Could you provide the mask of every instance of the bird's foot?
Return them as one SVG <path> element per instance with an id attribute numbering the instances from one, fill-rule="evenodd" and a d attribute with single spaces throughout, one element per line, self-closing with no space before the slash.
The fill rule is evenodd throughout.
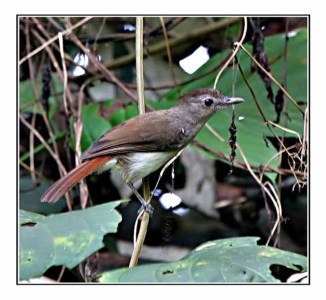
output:
<path id="1" fill-rule="evenodd" d="M 145 211 L 151 216 L 153 215 L 154 209 L 150 204 L 151 203 L 147 203 L 145 200 L 143 203 L 142 201 L 142 205 L 140 209 L 138 210 L 138 214 L 140 214 L 144 211 Z"/>

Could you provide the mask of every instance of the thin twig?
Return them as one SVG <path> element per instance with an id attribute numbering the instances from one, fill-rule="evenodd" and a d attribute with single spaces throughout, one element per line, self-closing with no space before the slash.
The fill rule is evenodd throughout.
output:
<path id="1" fill-rule="evenodd" d="M 284 131 L 285 132 L 291 133 L 297 136 L 300 143 L 301 145 L 302 143 L 302 141 L 300 136 L 298 132 L 287 128 L 271 121 L 269 119 L 267 122 L 272 125 Z M 283 138 L 282 141 L 283 143 Z"/>
<path id="2" fill-rule="evenodd" d="M 55 21 L 53 17 L 46 17 L 46 18 L 49 22 L 50 23 L 60 32 L 65 30 L 64 29 L 59 22 Z"/>
<path id="3" fill-rule="evenodd" d="M 206 35 L 238 22 L 241 19 L 238 17 L 232 18 L 225 18 L 213 23 L 203 26 L 188 33 L 171 39 L 169 39 L 169 44 L 172 49 L 177 46 L 183 43 L 188 41 L 197 39 L 198 37 L 202 37 Z M 135 55 L 134 53 L 126 55 L 115 60 L 105 66 L 109 69 L 115 69 L 135 61 Z M 151 55 L 158 54 L 166 50 L 166 44 L 164 40 L 155 44 L 149 47 L 147 52 Z"/>
<path id="4" fill-rule="evenodd" d="M 31 154 L 30 152 L 25 152 L 27 153 L 22 154 L 19 159 L 19 162 L 23 162 L 28 159 L 29 159 Z M 43 144 L 40 144 L 34 148 L 34 155 L 35 155 L 39 153 L 45 149 L 43 148 L 45 148 Z M 62 132 L 60 133 L 59 133 L 55 136 L 55 140 L 64 138 L 66 134 Z M 50 145 L 52 144 L 52 141 L 50 137 L 46 142 Z"/>
<path id="5" fill-rule="evenodd" d="M 81 150 L 81 142 L 83 126 L 82 115 L 82 109 L 84 97 L 84 90 L 86 87 L 90 82 L 88 79 L 81 87 L 78 94 L 78 104 L 76 120 L 74 121 L 75 139 L 75 149 L 76 153 L 75 158 L 76 165 L 80 164 L 81 160 L 82 151 Z M 89 195 L 89 191 L 86 183 L 85 180 L 81 180 L 79 185 L 80 197 L 80 203 L 82 208 L 84 209 L 86 208 L 87 200 Z"/>
<path id="6" fill-rule="evenodd" d="M 137 216 L 137 217 L 134 224 L 133 240 L 133 244 L 136 245 L 137 241 L 137 233 L 138 225 L 140 220 L 143 216 L 142 212 L 141 214 L 140 212 Z M 131 267 L 131 265 L 128 266 Z"/>
<path id="7" fill-rule="evenodd" d="M 303 134 L 302 148 L 301 153 L 301 160 L 303 160 L 303 158 L 306 154 L 307 150 L 307 141 L 309 141 L 309 135 L 308 137 L 309 130 L 308 125 L 309 127 L 308 116 L 308 108 L 306 108 L 305 113 L 304 119 Z"/>
<path id="8" fill-rule="evenodd" d="M 282 216 L 281 206 L 279 198 L 274 189 L 269 182 L 264 184 L 256 175 L 251 168 L 250 164 L 249 164 L 245 155 L 241 147 L 236 142 L 236 146 L 240 153 L 246 165 L 247 169 L 256 181 L 267 194 L 271 200 L 274 205 L 276 212 L 277 218 L 268 239 L 267 244 L 268 245 L 270 240 L 279 224 Z M 236 47 L 233 52 L 216 77 L 214 84 L 214 88 L 216 89 L 217 84 L 220 77 L 223 72 L 227 66 L 234 58 L 240 47 L 241 47 L 247 32 L 247 17 L 244 17 L 244 25 L 243 34 L 241 40 L 235 44 Z M 267 184 L 272 191 L 274 195 L 274 197 L 266 187 Z M 265 121 L 268 120 L 264 117 Z"/>
<path id="9" fill-rule="evenodd" d="M 242 70 L 241 66 L 239 64 L 239 69 L 240 73 L 246 84 L 249 90 L 252 95 L 253 99 L 262 118 L 267 127 L 271 132 L 276 139 L 277 139 L 281 146 L 285 149 L 287 148 L 271 126 L 270 127 L 270 122 L 265 115 L 258 101 L 255 93 L 253 89 L 250 85 Z M 290 157 L 292 155 L 287 151 L 287 153 Z"/>
<path id="10" fill-rule="evenodd" d="M 286 18 L 285 21 L 286 22 L 285 27 L 285 43 L 284 47 L 283 66 L 283 75 L 282 73 L 283 81 L 283 86 L 286 90 L 287 88 L 287 71 L 288 51 L 288 43 L 289 39 L 288 35 L 289 23 L 289 18 Z M 284 101 L 285 110 L 284 115 L 285 116 L 284 123 L 284 127 L 287 127 L 288 123 L 289 114 L 288 113 L 289 108 L 288 105 L 288 101 Z M 287 132 L 283 132 L 282 139 L 282 141 L 284 141 L 286 133 Z M 280 156 L 280 160 L 279 163 L 281 166 L 282 160 L 282 156 Z M 279 182 L 281 182 L 282 178 L 282 176 L 279 177 Z"/>
<path id="11" fill-rule="evenodd" d="M 293 175 L 295 178 L 298 185 L 300 185 L 300 181 L 297 176 L 296 174 L 295 167 L 295 162 L 293 156 L 288 150 L 286 146 L 284 144 L 283 140 L 279 138 L 279 137 L 274 130 L 271 125 L 270 122 L 265 115 L 258 101 L 254 91 L 252 87 L 250 85 L 242 70 L 241 66 L 239 64 L 239 69 L 240 73 L 246 84 L 254 100 L 260 114 L 265 124 L 270 131 L 277 140 L 281 146 L 285 151 L 288 155 L 289 159 L 293 159 L 292 160 L 293 167 L 289 161 L 289 166 Z"/>
<path id="12" fill-rule="evenodd" d="M 236 46 L 232 53 L 229 57 L 225 62 L 221 69 L 217 75 L 214 83 L 213 88 L 216 89 L 217 85 L 218 82 L 220 77 L 224 71 L 230 63 L 234 59 L 236 55 L 239 50 L 239 46 Z M 244 17 L 244 23 L 242 35 L 240 39 L 239 44 L 240 45 L 242 44 L 245 38 L 247 31 L 247 17 Z M 211 126 L 207 123 L 205 125 L 206 129 L 207 128 L 216 136 L 222 141 L 224 142 L 224 140 L 221 136 L 217 136 L 215 132 Z M 234 105 L 232 105 L 232 108 L 234 114 Z"/>
<path id="13" fill-rule="evenodd" d="M 197 140 L 195 140 L 191 143 L 195 146 L 219 158 L 227 162 L 229 161 L 229 156 L 223 152 L 213 149 L 210 148 Z M 287 174 L 293 174 L 293 172 L 298 175 L 303 177 L 305 173 L 297 170 L 290 170 L 281 168 L 275 169 L 267 166 L 266 171 L 284 175 Z M 245 163 L 239 162 L 241 161 L 234 160 L 234 165 L 240 168 L 245 169 L 246 169 L 246 167 Z M 257 172 L 259 172 L 261 168 L 258 166 L 251 166 L 251 168 Z"/>
<path id="14" fill-rule="evenodd" d="M 72 115 L 73 123 L 75 126 L 75 121 L 73 111 L 73 101 L 72 97 L 69 97 L 69 102 L 68 104 L 67 97 L 67 93 L 68 91 L 70 95 L 71 94 L 69 89 L 68 88 L 68 79 L 67 70 L 65 62 L 64 55 L 63 37 L 62 32 L 59 32 L 58 35 L 60 53 L 61 59 L 62 69 L 62 73 L 63 79 L 62 77 L 63 85 L 63 100 L 66 118 L 65 119 L 65 125 L 67 134 L 65 140 L 64 146 L 66 151 L 66 155 L 68 159 L 69 164 L 69 168 L 72 168 L 71 161 L 72 161 L 71 156 L 69 149 L 69 143 L 71 135 L 71 125 L 70 120 Z"/>
<path id="15" fill-rule="evenodd" d="M 275 198 L 270 198 L 274 206 L 276 213 L 276 220 L 272 229 L 269 236 L 268 241 L 267 239 L 266 245 L 270 245 L 269 244 L 277 228 L 280 228 L 280 223 L 282 220 L 282 208 L 280 199 L 274 187 L 271 182 L 267 181 L 264 184 L 264 186 L 268 186 L 274 195 Z"/>
<path id="16" fill-rule="evenodd" d="M 136 54 L 136 81 L 137 85 L 138 103 L 138 109 L 139 115 L 147 113 L 146 112 L 145 102 L 144 95 L 144 72 L 143 65 L 144 67 L 143 56 L 143 17 L 137 17 L 136 20 L 136 40 L 135 44 Z"/>
<path id="17" fill-rule="evenodd" d="M 71 33 L 70 38 L 88 57 L 90 61 L 94 64 L 97 69 L 102 72 L 103 76 L 110 82 L 112 82 L 118 86 L 121 90 L 135 102 L 139 102 L 136 96 L 126 88 L 126 86 L 110 71 L 90 52 L 73 33 Z"/>
<path id="18" fill-rule="evenodd" d="M 102 20 L 101 25 L 95 37 L 92 49 L 93 49 L 93 52 L 96 52 L 97 49 L 96 48 L 97 42 L 102 33 L 103 29 L 105 25 L 106 21 L 107 18 L 105 16 Z"/>
<path id="19" fill-rule="evenodd" d="M 276 84 L 291 101 L 299 110 L 304 116 L 304 111 L 287 91 L 287 90 L 283 88 L 281 84 L 262 66 L 250 53 L 241 43 L 240 45 L 241 49 L 247 54 L 262 71 Z M 237 44 L 236 42 L 235 44 Z"/>
<path id="20" fill-rule="evenodd" d="M 190 83 L 194 82 L 214 72 L 224 65 L 225 61 L 229 58 L 225 57 L 224 59 L 215 66 L 203 73 L 196 76 L 193 76 L 185 80 L 178 82 L 178 86 L 183 86 Z M 158 90 L 174 88 L 175 87 L 175 83 L 166 83 L 168 84 L 164 84 L 155 86 L 148 85 L 144 86 L 144 90 Z M 132 83 L 122 82 L 121 80 L 121 82 L 126 88 L 131 89 L 137 89 L 137 85 Z M 98 75 L 94 75 L 94 80 L 96 79 L 100 79 L 106 77 L 102 74 L 96 74 Z M 112 81 L 107 78 L 106 79 L 111 83 L 115 84 L 116 83 Z M 76 80 L 76 78 L 71 78 L 71 80 Z M 146 106 L 147 110 L 148 108 L 148 103 Z"/>
<path id="21" fill-rule="evenodd" d="M 147 112 L 145 111 L 144 92 L 144 88 L 143 59 L 143 17 L 136 17 L 136 40 L 135 44 L 136 52 L 136 69 L 138 100 L 139 114 L 143 114 Z M 149 220 L 149 213 L 145 210 L 143 210 L 140 227 L 138 235 L 130 261 L 129 266 L 130 268 L 136 266 L 138 262 L 143 244 L 146 236 Z M 150 190 L 149 183 L 148 179 L 144 178 L 142 183 L 143 185 L 143 194 L 145 200 L 149 199 L 150 195 Z M 137 218 L 134 226 L 136 231 L 139 218 Z"/>
<path id="22" fill-rule="evenodd" d="M 30 173 L 34 173 L 34 176 L 36 176 L 42 179 L 42 180 L 50 182 L 42 173 L 35 170 L 36 169 L 32 170 L 28 165 L 22 161 L 20 160 L 19 162 L 20 166 L 21 166 Z"/>
<path id="23" fill-rule="evenodd" d="M 35 23 L 37 27 L 40 31 L 48 40 L 52 38 L 51 37 L 49 33 L 42 25 L 42 24 L 37 17 L 32 17 L 33 22 Z M 69 54 L 65 53 L 64 54 L 64 59 L 68 61 L 70 63 L 76 66 L 78 66 L 84 69 L 85 73 L 87 73 L 87 71 L 84 67 L 79 65 L 78 63 L 74 62 L 74 60 Z M 57 26 L 54 26 L 59 30 L 57 31 L 61 32 L 65 30 L 55 21 L 51 17 L 47 17 L 47 19 L 52 25 L 57 24 Z M 53 46 L 59 53 L 60 51 L 59 46 L 55 43 L 52 43 L 51 46 Z"/>
<path id="24" fill-rule="evenodd" d="M 262 178 L 270 163 L 276 158 L 280 156 L 285 152 L 287 152 L 292 149 L 297 147 L 295 146 L 297 145 L 293 145 L 285 149 L 283 149 L 281 150 L 271 157 L 261 170 L 260 174 L 261 172 L 260 180 L 262 180 Z M 278 174 L 281 175 L 283 174 Z"/>
<path id="25" fill-rule="evenodd" d="M 67 157 L 69 158 L 68 160 L 71 164 L 70 153 L 68 146 L 70 131 L 69 119 L 71 115 L 70 110 L 71 112 L 70 107 L 73 105 L 67 105 L 74 102 L 72 94 L 70 90 L 66 84 L 66 87 L 64 91 L 64 95 L 65 93 L 69 101 L 67 101 L 65 106 L 66 116 L 66 129 L 68 134 L 66 136 L 65 141 Z M 52 63 L 56 70 L 62 82 L 63 82 L 67 81 L 67 77 L 65 73 L 60 68 L 56 58 L 50 46 L 46 46 L 45 50 L 48 54 L 50 58 Z M 36 31 L 34 29 L 33 33 L 41 43 L 45 43 L 45 41 L 41 35 Z M 54 141 L 53 145 L 56 153 L 59 153 L 55 141 Z M 71 202 L 70 200 L 69 193 L 67 194 L 68 196 L 67 201 Z M 42 112 L 43 110 L 44 112 L 43 106 L 40 106 Z M 52 128 L 49 128 L 49 134 Z M 53 133 L 49 135 L 53 137 Z M 41 24 L 37 25 L 41 27 Z M 45 122 L 47 122 L 46 118 L 45 120 L 44 118 Z M 70 204 L 67 206 L 71 206 Z M 41 113 L 44 115 L 46 114 Z M 62 173 L 61 176 L 63 175 Z"/>
<path id="26" fill-rule="evenodd" d="M 226 57 L 222 59 L 219 63 L 210 69 L 196 76 L 191 76 L 191 77 L 187 79 L 182 81 L 178 81 L 178 85 L 181 86 L 194 82 L 212 73 L 221 68 L 229 58 L 227 55 Z M 168 84 L 155 85 L 157 86 L 146 85 L 144 86 L 144 90 L 158 90 L 169 89 L 175 87 L 175 83 L 166 83 Z M 133 83 L 129 83 L 120 81 L 126 88 L 131 89 L 137 89 L 137 85 Z M 270 60 L 270 65 L 271 65 L 279 60 L 283 55 L 284 54 L 280 54 Z M 94 74 L 94 79 L 100 79 L 104 77 L 106 77 L 102 74 L 96 74 L 95 76 Z M 73 77 L 71 80 L 80 80 L 82 77 L 87 75 L 83 75 L 79 77 L 78 78 L 78 79 Z M 112 81 L 107 78 L 106 79 L 111 83 L 115 84 L 116 83 Z M 90 72 L 88 70 L 84 68 L 84 69 L 88 74 L 89 76 Z M 148 105 L 146 105 L 146 106 L 148 110 Z M 242 36 L 242 31 L 241 34 Z M 239 38 L 240 40 L 240 35 Z"/>
<path id="27" fill-rule="evenodd" d="M 46 125 L 51 139 L 53 144 L 54 153 L 56 154 L 56 160 L 55 160 L 58 165 L 62 165 L 60 158 L 58 149 L 51 126 L 50 127 L 49 121 L 44 110 L 43 105 L 39 102 L 37 102 L 39 105 L 40 110 L 42 114 L 44 121 Z M 53 52 L 49 46 L 45 46 L 45 50 L 48 54 L 61 80 L 64 82 L 64 75 L 60 68 L 56 59 Z M 72 206 L 71 204 L 72 202 L 69 193 L 66 193 L 67 207 L 68 205 L 69 210 L 72 210 Z M 41 43 L 45 43 L 45 41 L 44 40 L 36 30 L 32 31 L 34 35 Z M 72 97 L 71 93 L 69 89 L 67 89 L 67 95 L 71 102 L 72 102 Z M 64 172 L 59 166 L 59 171 L 61 176 L 66 174 L 67 173 L 65 169 L 64 168 Z"/>
<path id="28" fill-rule="evenodd" d="M 59 168 L 65 175 L 67 172 L 65 168 L 61 162 L 57 155 L 48 144 L 37 130 L 28 122 L 25 119 L 20 112 L 19 117 L 21 121 L 29 130 L 33 132 L 33 133 L 39 140 L 44 146 L 48 151 L 53 158 L 57 163 L 59 167 Z"/>
<path id="29" fill-rule="evenodd" d="M 164 166 L 160 172 L 159 177 L 153 190 L 154 192 L 151 194 L 150 199 L 151 200 L 153 195 L 154 195 L 155 190 L 156 190 L 159 183 L 165 171 L 170 165 L 174 163 L 177 158 L 181 155 L 185 148 L 182 148 L 179 152 L 168 161 Z M 173 179 L 173 174 L 172 177 Z"/>
<path id="30" fill-rule="evenodd" d="M 212 134 L 222 142 L 225 142 L 225 140 L 212 126 L 207 123 L 206 122 L 205 126 Z"/>
<path id="31" fill-rule="evenodd" d="M 45 42 L 40 46 L 36 49 L 29 53 L 23 58 L 19 61 L 19 65 L 20 65 L 28 59 L 30 58 L 54 42 L 58 39 L 58 35 L 57 35 Z M 63 35 L 67 35 L 69 34 L 75 29 L 92 19 L 92 17 L 87 17 L 83 19 L 75 24 L 71 27 L 62 32 Z"/>
<path id="32" fill-rule="evenodd" d="M 234 58 L 243 42 L 245 38 L 247 31 L 247 17 L 243 17 L 244 21 L 243 33 L 241 38 L 239 42 L 235 43 L 234 42 L 235 48 L 229 58 L 225 63 L 217 75 L 214 83 L 213 88 L 216 89 L 217 85 L 218 82 L 220 77 L 226 68 Z"/>
<path id="33" fill-rule="evenodd" d="M 62 266 L 60 272 L 56 281 L 59 282 L 61 281 L 63 276 L 66 269 L 66 267 L 64 266 Z"/>
<path id="34" fill-rule="evenodd" d="M 66 66 L 64 58 L 64 52 L 63 37 L 62 32 L 59 32 L 58 34 L 59 46 L 61 59 L 63 74 L 63 100 L 66 116 L 68 117 L 70 113 L 69 114 L 69 110 L 67 102 L 67 89 L 68 79 Z"/>
<path id="35" fill-rule="evenodd" d="M 44 139 L 38 131 L 27 122 L 24 118 L 20 112 L 19 116 L 21 121 L 29 130 L 33 132 L 33 133 L 39 140 L 44 146 L 46 148 L 57 164 L 59 169 L 60 174 L 64 174 L 63 175 L 67 174 L 67 172 L 58 155 L 52 149 Z M 70 212 L 72 210 L 72 206 L 71 204 L 72 202 L 69 193 L 66 193 L 67 201 L 67 206 Z"/>
<path id="36" fill-rule="evenodd" d="M 266 245 L 268 245 L 271 238 L 274 234 L 275 230 L 280 222 L 282 218 L 282 214 L 281 205 L 277 194 L 274 189 L 271 185 L 267 183 L 263 183 L 258 177 L 252 169 L 240 145 L 238 144 L 237 143 L 237 148 L 241 155 L 246 165 L 247 169 L 255 180 L 261 187 L 266 194 L 268 195 L 274 206 L 276 211 L 277 218 L 275 222 Z M 272 193 L 266 188 L 266 184 L 267 185 L 271 188 L 272 192 Z M 273 193 L 274 195 L 271 194 Z"/>
<path id="37" fill-rule="evenodd" d="M 160 20 L 164 36 L 164 38 L 166 45 L 166 49 L 168 58 L 169 66 L 171 73 L 174 85 L 177 89 L 178 93 L 179 92 L 178 83 L 176 79 L 173 67 L 173 64 L 171 51 L 169 43 L 168 34 L 165 26 L 164 19 L 163 17 L 160 17 Z"/>
<path id="38" fill-rule="evenodd" d="M 83 93 L 84 89 L 88 83 L 87 80 L 82 86 L 78 94 L 78 102 L 77 117 L 73 116 L 73 123 L 75 139 L 75 164 L 77 167 L 80 163 L 81 151 L 81 139 L 83 124 L 81 118 L 83 98 Z M 59 43 L 61 59 L 64 81 L 63 99 L 66 115 L 68 119 L 70 115 L 70 107 L 73 107 L 71 102 L 68 106 L 67 100 L 66 93 L 68 85 L 68 79 L 66 66 L 64 56 L 65 58 L 63 42 L 63 37 L 61 32 L 59 32 Z M 80 195 L 80 201 L 82 209 L 85 209 L 87 204 L 88 192 L 87 186 L 84 180 L 81 180 L 79 185 Z"/>
<path id="39" fill-rule="evenodd" d="M 53 52 L 51 48 L 52 47 L 47 46 L 46 48 L 45 46 L 45 50 L 49 56 L 54 67 L 56 69 L 57 73 L 60 78 L 63 83 L 64 81 L 64 75 L 62 71 L 59 67 L 59 65 Z M 45 41 L 41 35 L 35 30 L 32 31 L 35 37 L 42 43 L 46 42 Z M 73 101 L 73 97 L 71 93 L 70 89 L 67 89 L 66 94 L 67 92 L 67 96 L 71 104 Z"/>
<path id="40" fill-rule="evenodd" d="M 35 172 L 34 174 L 35 169 L 34 142 L 34 136 L 32 131 L 30 131 L 29 139 L 30 165 L 32 179 L 35 183 L 36 181 Z M 29 72 L 33 90 L 35 98 L 39 98 L 37 87 L 36 88 L 35 71 L 34 66 L 31 58 L 28 59 Z M 30 51 L 31 47 L 30 40 L 29 19 L 28 17 L 26 20 L 25 34 L 26 36 L 26 48 L 28 52 Z M 36 115 L 36 111 L 37 105 L 34 104 L 33 109 L 32 117 L 31 126 L 35 128 Z"/>

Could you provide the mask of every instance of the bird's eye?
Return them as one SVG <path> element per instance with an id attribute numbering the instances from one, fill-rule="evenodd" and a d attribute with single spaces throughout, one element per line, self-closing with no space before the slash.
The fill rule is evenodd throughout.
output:
<path id="1" fill-rule="evenodd" d="M 207 100 L 206 98 L 204 102 L 207 107 L 210 107 L 213 103 L 214 102 L 213 99 L 209 98 Z"/>

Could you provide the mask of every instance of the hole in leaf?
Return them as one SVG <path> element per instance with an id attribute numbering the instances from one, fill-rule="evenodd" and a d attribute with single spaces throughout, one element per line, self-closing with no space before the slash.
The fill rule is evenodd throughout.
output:
<path id="1" fill-rule="evenodd" d="M 270 266 L 270 270 L 271 270 L 273 276 L 278 279 L 282 282 L 286 282 L 289 277 L 294 274 L 303 271 L 303 270 L 302 266 L 298 265 L 295 265 L 293 266 L 299 269 L 295 270 L 282 265 L 276 264 L 274 264 Z"/>
<path id="2" fill-rule="evenodd" d="M 300 265 L 294 264 L 292 265 L 298 269 L 297 273 L 298 272 L 303 272 L 303 267 Z"/>
<path id="3" fill-rule="evenodd" d="M 172 270 L 166 270 L 162 272 L 162 275 L 174 274 L 174 271 Z"/>
<path id="4" fill-rule="evenodd" d="M 33 227 L 38 223 L 32 222 L 28 222 L 20 225 L 24 226 Z"/>

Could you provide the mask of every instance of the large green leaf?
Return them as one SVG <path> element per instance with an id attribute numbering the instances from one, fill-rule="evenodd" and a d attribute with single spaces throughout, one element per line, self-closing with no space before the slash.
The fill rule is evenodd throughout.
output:
<path id="1" fill-rule="evenodd" d="M 20 225 L 24 225 L 30 223 L 35 223 L 35 224 L 42 221 L 46 217 L 40 214 L 39 214 L 32 212 L 26 211 L 21 209 L 20 212 L 19 219 L 19 223 Z"/>
<path id="2" fill-rule="evenodd" d="M 236 106 L 236 112 L 237 116 L 242 116 L 244 120 L 236 122 L 238 132 L 237 136 L 237 140 L 248 159 L 250 164 L 256 166 L 265 165 L 278 151 L 271 146 L 267 147 L 263 136 L 274 136 L 264 122 L 258 110 L 250 92 L 240 74 L 237 74 L 235 88 L 235 94 L 240 97 L 246 99 L 246 102 Z M 297 32 L 297 35 L 289 39 L 286 68 L 287 80 L 287 90 L 294 99 L 302 103 L 301 107 L 304 109 L 307 101 L 307 31 L 303 29 Z M 216 138 L 205 128 L 199 133 L 196 139 L 213 149 L 228 154 L 230 151 L 228 143 L 229 135 L 228 129 L 231 121 L 231 109 L 218 112 L 208 123 L 224 138 L 225 142 L 222 142 Z M 240 50 L 238 57 L 242 68 L 254 92 L 267 119 L 273 121 L 276 119 L 276 115 L 273 104 L 268 101 L 264 84 L 256 72 L 252 73 L 251 70 L 252 62 L 246 54 Z M 265 39 L 265 50 L 271 62 L 271 71 L 274 77 L 281 83 L 285 66 L 283 58 L 285 38 L 284 34 L 280 34 L 269 37 Z M 204 87 L 212 87 L 217 71 L 198 80 L 185 85 L 180 89 L 171 89 L 162 99 L 162 101 L 170 101 L 174 104 L 179 92 L 184 93 L 191 90 Z M 288 100 L 288 114 L 289 118 L 286 124 L 286 114 L 282 114 L 280 124 L 281 125 L 302 134 L 303 128 L 303 117 L 301 112 Z M 226 95 L 232 95 L 233 72 L 232 69 L 227 69 L 220 78 L 218 88 Z M 231 53 L 229 51 L 225 51 L 214 56 L 203 66 L 189 78 L 198 76 L 211 69 Z M 273 128 L 277 135 L 281 135 L 285 132 L 277 128 Z M 269 166 L 277 167 L 278 163 L 275 159 Z M 275 95 L 277 91 L 277 87 L 273 83 L 272 87 Z M 251 46 L 247 44 L 245 46 L 250 52 Z M 243 160 L 238 154 L 237 159 L 242 162 Z M 286 136 L 295 136 L 294 134 L 286 133 Z"/>
<path id="3" fill-rule="evenodd" d="M 69 268 L 73 268 L 94 252 L 103 247 L 103 236 L 108 233 L 116 232 L 118 224 L 121 222 L 121 215 L 114 209 L 120 204 L 126 201 L 124 200 L 107 203 L 83 210 L 53 215 L 46 217 L 36 214 L 20 210 L 20 222 L 21 224 L 19 233 L 20 243 L 19 263 L 21 280 L 41 276 L 49 267 L 53 266 L 64 265 Z M 30 223 L 35 224 L 34 226 L 23 226 Z"/>
<path id="4" fill-rule="evenodd" d="M 285 266 L 297 271 L 305 271 L 307 268 L 307 260 L 304 256 L 267 246 L 258 246 L 256 243 L 259 238 L 253 237 L 244 237 L 239 238 L 234 238 L 218 240 L 206 243 L 198 247 L 180 261 L 169 263 L 150 264 L 128 269 L 126 268 L 104 273 L 98 280 L 103 283 L 131 282 L 138 283 L 168 283 L 215 282 L 281 282 L 271 274 L 270 266 L 274 264 Z"/>

